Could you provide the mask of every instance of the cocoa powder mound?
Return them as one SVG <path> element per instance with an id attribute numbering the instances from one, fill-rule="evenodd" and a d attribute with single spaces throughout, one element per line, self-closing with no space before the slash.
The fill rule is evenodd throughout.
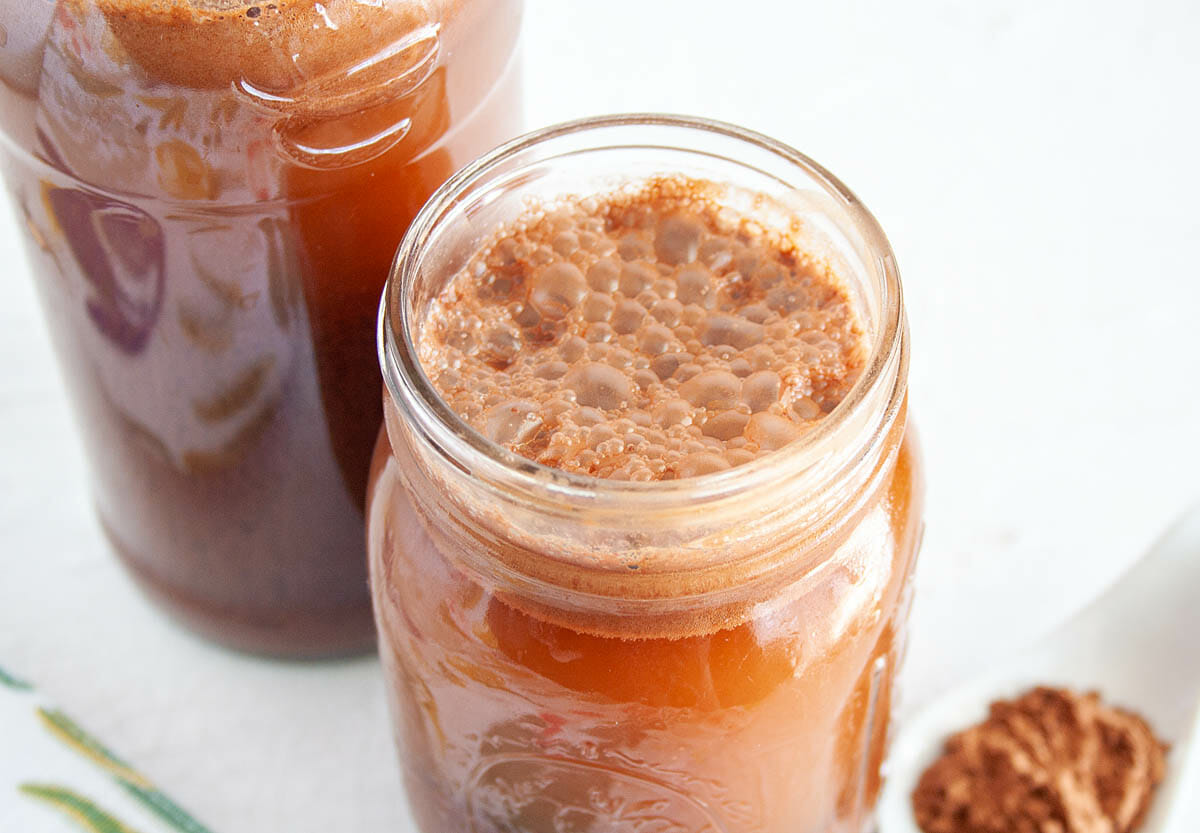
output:
<path id="1" fill-rule="evenodd" d="M 1015 700 L 992 703 L 988 719 L 949 738 L 942 756 L 924 772 L 912 797 L 916 821 L 924 833 L 1129 833 L 1139 826 L 1164 775 L 1166 747 L 1139 715 L 1102 704 L 1097 693 L 1078 694 L 1064 689 L 1038 687 Z"/>

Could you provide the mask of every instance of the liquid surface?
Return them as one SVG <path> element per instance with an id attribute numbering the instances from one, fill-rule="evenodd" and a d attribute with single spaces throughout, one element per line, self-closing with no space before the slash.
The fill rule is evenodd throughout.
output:
<path id="1" fill-rule="evenodd" d="M 650 481 L 692 477 L 744 464 L 799 437 L 838 406 L 860 374 L 866 353 L 862 331 L 840 282 L 824 264 L 711 199 L 714 185 L 682 179 L 661 179 L 637 189 L 531 211 L 494 235 L 436 297 L 418 336 L 420 361 L 441 395 L 464 420 L 489 439 L 539 463 L 572 472 L 619 480 Z"/>

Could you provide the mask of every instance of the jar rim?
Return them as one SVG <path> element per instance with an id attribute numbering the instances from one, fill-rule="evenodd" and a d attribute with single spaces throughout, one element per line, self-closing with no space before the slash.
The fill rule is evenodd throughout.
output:
<path id="1" fill-rule="evenodd" d="M 451 464 L 526 494 L 543 494 L 567 503 L 620 507 L 633 511 L 677 505 L 682 495 L 693 505 L 719 500 L 786 477 L 818 460 L 831 438 L 881 392 L 888 403 L 879 428 L 889 424 L 902 405 L 907 358 L 907 333 L 899 274 L 893 250 L 877 220 L 851 190 L 824 167 L 791 146 L 752 130 L 708 118 L 660 113 L 624 113 L 576 119 L 528 132 L 499 146 L 460 169 L 435 192 L 414 218 L 398 247 L 382 297 L 378 321 L 378 355 L 387 391 L 426 442 Z M 563 471 L 531 460 L 489 440 L 460 417 L 441 397 L 418 359 L 410 311 L 403 299 L 414 291 L 425 244 L 445 214 L 475 186 L 511 157 L 556 139 L 595 130 L 642 126 L 697 131 L 748 144 L 800 169 L 850 214 L 882 281 L 880 317 L 863 371 L 843 400 L 821 421 L 789 444 L 749 462 L 725 470 L 677 480 L 641 482 L 623 481 Z M 892 391 L 879 391 L 890 383 Z"/>

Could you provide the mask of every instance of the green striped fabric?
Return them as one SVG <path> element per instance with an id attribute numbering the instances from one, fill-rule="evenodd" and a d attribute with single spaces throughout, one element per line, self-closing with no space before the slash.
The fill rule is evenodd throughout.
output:
<path id="1" fill-rule="evenodd" d="M 57 813 L 71 820 L 79 829 L 93 833 L 214 833 L 61 709 L 44 704 L 34 687 L 0 666 L 0 723 L 22 751 L 20 762 L 0 756 L 0 791 L 13 790 L 17 800 L 0 799 L 0 830 L 40 830 L 39 813 Z"/>

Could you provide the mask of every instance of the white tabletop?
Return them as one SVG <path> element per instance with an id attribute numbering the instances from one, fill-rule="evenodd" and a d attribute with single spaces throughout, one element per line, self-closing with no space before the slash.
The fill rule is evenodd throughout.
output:
<path id="1" fill-rule="evenodd" d="M 605 111 L 660 110 L 704 115 L 744 124 L 795 145 L 837 173 L 875 212 L 893 242 L 904 278 L 914 339 L 912 398 L 929 465 L 928 512 L 906 681 L 905 710 L 1050 629 L 1123 571 L 1200 492 L 1200 264 L 1199 59 L 1200 5 L 1193 2 L 825 3 L 614 0 L 601 4 L 530 0 L 523 43 L 529 126 Z M 106 549 L 90 507 L 78 441 L 7 205 L 0 219 L 0 349 L 4 358 L 0 391 L 0 664 L 22 674 L 144 770 L 218 833 L 407 830 L 377 666 L 373 660 L 307 666 L 256 661 L 208 646 L 166 622 L 137 594 Z M 1200 800 L 1194 802 L 1180 829 L 1200 829 Z"/>

